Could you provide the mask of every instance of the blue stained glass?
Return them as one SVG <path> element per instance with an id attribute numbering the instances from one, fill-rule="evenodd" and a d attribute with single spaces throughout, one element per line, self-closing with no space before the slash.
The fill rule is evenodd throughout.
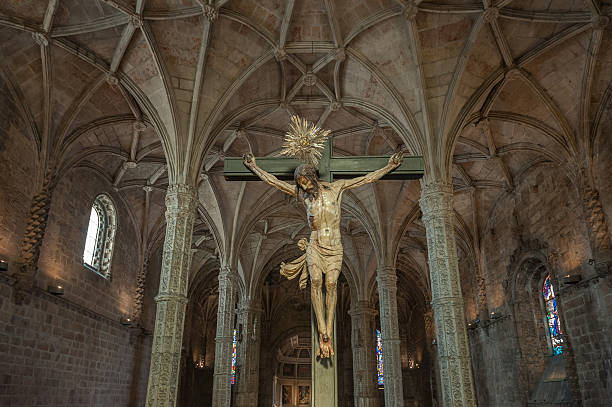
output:
<path id="1" fill-rule="evenodd" d="M 237 331 L 238 330 L 234 329 L 233 334 L 233 346 L 232 355 L 231 376 L 231 385 L 235 384 L 236 367 L 237 347 Z"/>
<path id="2" fill-rule="evenodd" d="M 377 375 L 378 383 L 379 387 L 384 385 L 383 366 L 383 358 L 382 339 L 380 330 L 377 330 L 377 346 L 376 350 L 377 360 Z"/>
<path id="3" fill-rule="evenodd" d="M 545 302 L 547 321 L 550 334 L 552 348 L 554 356 L 562 353 L 563 343 L 562 333 L 554 290 L 554 289 L 549 276 L 547 276 L 542 287 L 542 292 Z"/>

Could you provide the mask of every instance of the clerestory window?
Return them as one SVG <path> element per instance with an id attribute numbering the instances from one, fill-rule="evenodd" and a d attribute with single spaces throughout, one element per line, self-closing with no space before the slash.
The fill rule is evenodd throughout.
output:
<path id="1" fill-rule="evenodd" d="M 98 273 L 106 278 L 110 278 L 110 272 L 116 227 L 116 212 L 115 207 L 110 198 L 104 194 L 100 194 L 95 199 L 91 209 L 83 254 L 83 262 L 86 267 Z"/>

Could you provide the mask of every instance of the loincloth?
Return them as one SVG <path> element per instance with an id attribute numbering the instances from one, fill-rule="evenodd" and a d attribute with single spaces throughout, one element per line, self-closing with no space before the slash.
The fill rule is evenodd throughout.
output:
<path id="1" fill-rule="evenodd" d="M 322 273 L 335 269 L 340 270 L 342 263 L 343 250 L 341 245 L 333 248 L 323 247 L 317 243 L 309 242 L 304 238 L 298 241 L 298 247 L 305 252 L 302 256 L 288 263 L 281 263 L 280 274 L 290 280 L 296 278 L 299 274 L 299 286 L 301 290 L 306 287 L 309 275 L 308 270 L 308 263 L 320 264 Z"/>

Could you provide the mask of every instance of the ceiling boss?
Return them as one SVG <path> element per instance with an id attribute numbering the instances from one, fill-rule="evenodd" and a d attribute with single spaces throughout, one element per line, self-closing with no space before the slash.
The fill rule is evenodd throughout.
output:
<path id="1" fill-rule="evenodd" d="M 302 162 L 294 171 L 295 187 L 260 168 L 251 154 L 244 155 L 243 163 L 264 182 L 302 201 L 306 207 L 308 223 L 311 229 L 310 240 L 302 239 L 298 242 L 298 247 L 306 253 L 290 263 L 282 263 L 280 273 L 290 279 L 300 276 L 300 288 L 305 288 L 309 275 L 311 284 L 311 298 L 316 319 L 319 338 L 319 348 L 316 355 L 322 358 L 330 358 L 335 354 L 332 344 L 333 324 L 337 298 L 336 287 L 342 264 L 343 251 L 340 230 L 342 195 L 344 191 L 374 182 L 398 167 L 402 163 L 403 151 L 392 155 L 386 166 L 362 176 L 347 180 L 343 179 L 330 182 L 320 180 L 317 171 L 318 162 L 330 131 L 322 129 L 296 116 L 292 116 L 290 129 L 285 136 L 285 140 L 281 154 L 294 157 Z M 325 275 L 325 304 L 323 298 L 323 275 Z"/>

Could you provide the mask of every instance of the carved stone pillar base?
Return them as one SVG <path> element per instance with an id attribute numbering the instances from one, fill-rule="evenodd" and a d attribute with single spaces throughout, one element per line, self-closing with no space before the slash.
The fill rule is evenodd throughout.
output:
<path id="1" fill-rule="evenodd" d="M 432 303 L 437 339 L 438 359 L 442 391 L 441 398 L 443 406 L 476 406 L 473 383 L 470 353 L 468 343 L 462 294 L 461 290 L 454 230 L 454 217 L 452 201 L 452 186 L 442 183 L 430 183 L 422 187 L 420 203 L 423 215 L 422 219 L 426 229 L 432 296 Z"/>

